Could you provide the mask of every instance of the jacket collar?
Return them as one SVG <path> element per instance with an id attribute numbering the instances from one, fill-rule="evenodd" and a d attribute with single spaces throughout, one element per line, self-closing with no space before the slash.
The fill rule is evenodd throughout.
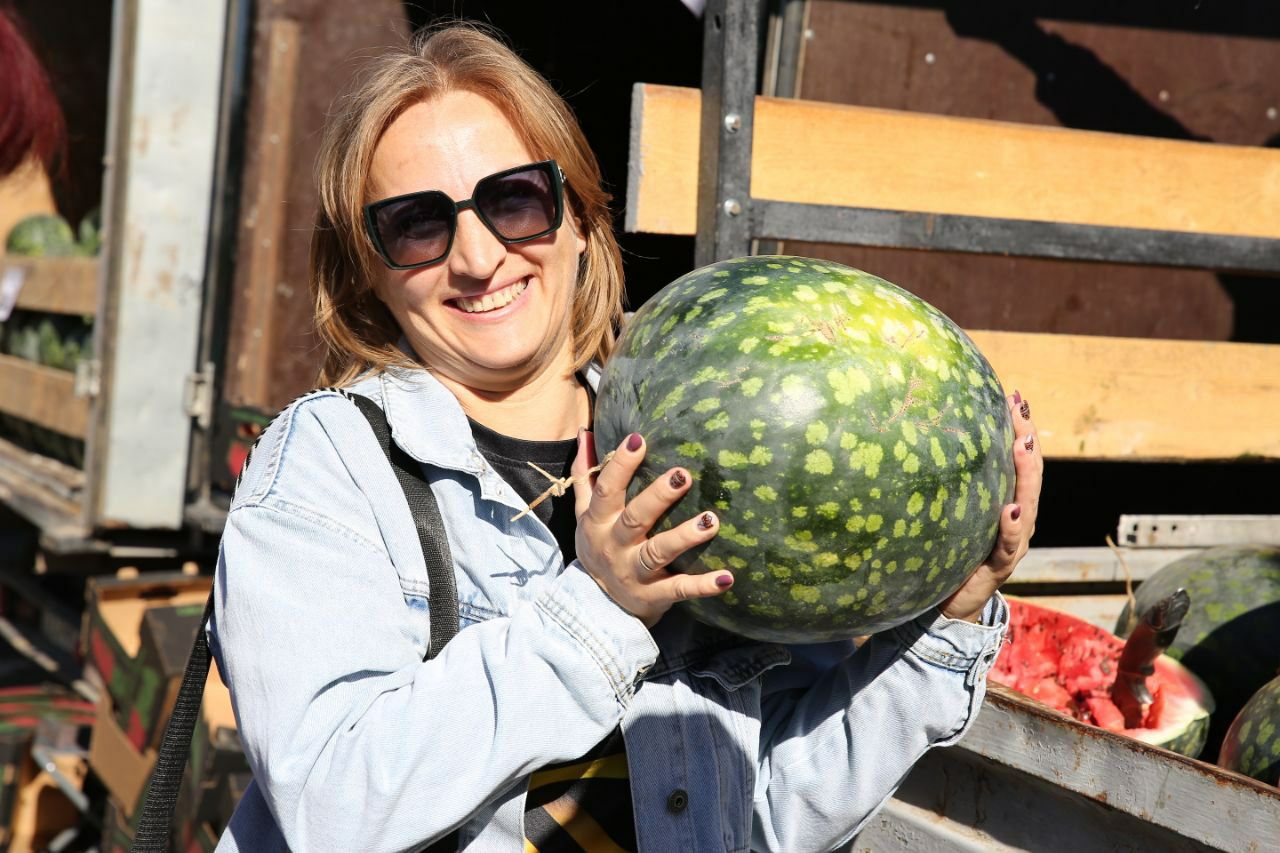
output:
<path id="1" fill-rule="evenodd" d="M 526 508 L 524 502 L 484 459 L 477 446 L 466 415 L 456 397 L 426 369 L 391 367 L 376 376 L 384 411 L 395 443 L 417 461 L 439 468 L 469 474 L 479 481 L 482 498 L 504 504 L 518 512 Z M 601 373 L 600 366 L 593 362 L 582 372 L 593 389 L 598 386 Z"/>

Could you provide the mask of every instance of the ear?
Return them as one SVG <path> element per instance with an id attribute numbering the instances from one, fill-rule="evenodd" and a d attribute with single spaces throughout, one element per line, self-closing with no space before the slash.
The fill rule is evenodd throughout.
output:
<path id="1" fill-rule="evenodd" d="M 587 242 L 580 224 L 577 218 L 571 210 L 566 210 L 566 215 L 574 235 L 575 245 L 575 253 L 580 256 L 584 254 L 587 248 Z"/>

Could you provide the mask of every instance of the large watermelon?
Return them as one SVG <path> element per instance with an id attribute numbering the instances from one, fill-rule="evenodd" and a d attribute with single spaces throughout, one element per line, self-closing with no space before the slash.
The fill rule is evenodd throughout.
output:
<path id="1" fill-rule="evenodd" d="M 735 585 L 722 596 L 686 603 L 700 620 L 752 638 L 784 642 L 816 642 L 870 633 L 910 620 L 954 592 L 992 548 L 1002 506 L 1013 497 L 1012 426 L 1001 384 L 971 340 L 937 309 L 883 279 L 830 262 L 783 256 L 759 256 L 726 261 L 694 271 L 663 289 L 635 314 L 604 371 L 596 409 L 597 447 L 612 448 L 633 430 L 645 436 L 648 456 L 632 486 L 632 495 L 672 466 L 685 466 L 693 475 L 693 488 L 660 525 L 667 528 L 710 508 L 722 519 L 717 538 L 674 563 L 677 572 L 734 571 Z"/>
<path id="2" fill-rule="evenodd" d="M 1138 614 L 1180 587 L 1188 590 L 1192 604 L 1179 633 L 1167 652 L 1206 682 L 1218 705 L 1209 731 L 1208 754 L 1214 755 L 1226 730 L 1250 696 L 1280 670 L 1280 546 L 1251 545 L 1210 548 L 1168 564 L 1140 585 L 1134 596 Z M 1127 607 L 1118 619 L 1116 634 L 1126 635 L 1130 613 Z"/>
<path id="3" fill-rule="evenodd" d="M 1280 786 L 1280 676 L 1266 684 L 1247 702 L 1235 719 L 1224 738 L 1218 763 L 1225 768 L 1238 772 L 1273 786 Z"/>

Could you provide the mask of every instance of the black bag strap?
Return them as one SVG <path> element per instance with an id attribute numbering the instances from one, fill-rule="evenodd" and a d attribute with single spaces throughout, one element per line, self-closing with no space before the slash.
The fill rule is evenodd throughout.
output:
<path id="1" fill-rule="evenodd" d="M 393 441 L 385 414 L 371 399 L 336 388 L 330 388 L 353 402 L 366 418 L 397 476 L 415 523 L 428 574 L 429 586 L 430 640 L 424 660 L 431 660 L 458 631 L 459 622 L 453 564 L 439 507 L 418 463 Z M 165 729 L 156 763 L 147 790 L 133 848 L 134 853 L 166 853 L 169 848 L 174 814 L 193 735 L 200 716 L 200 708 L 211 659 L 206 630 L 214 609 L 214 594 L 211 590 L 174 707 Z"/>

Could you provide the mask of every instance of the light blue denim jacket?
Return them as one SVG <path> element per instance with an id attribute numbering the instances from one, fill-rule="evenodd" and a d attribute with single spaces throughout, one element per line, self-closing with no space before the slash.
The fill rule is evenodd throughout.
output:
<path id="1" fill-rule="evenodd" d="M 935 611 L 872 638 L 855 652 L 852 642 L 793 647 L 745 641 L 703 626 L 675 608 L 651 631 L 609 599 L 577 562 L 565 566 L 553 536 L 533 513 L 513 523 L 523 502 L 480 455 L 457 399 L 426 372 L 395 370 L 365 378 L 350 389 L 382 405 L 397 443 L 424 465 L 444 517 L 455 566 L 462 629 L 437 658 L 425 663 L 429 590 L 423 556 L 401 488 L 360 411 L 336 392 L 316 392 L 291 404 L 267 431 L 252 457 L 227 519 L 216 579 L 216 609 L 209 636 L 222 675 L 229 686 L 254 780 L 219 844 L 220 850 L 376 851 L 416 849 L 460 826 L 462 846 L 480 851 L 520 851 L 527 776 L 547 764 L 578 759 L 620 724 L 624 733 L 640 848 L 647 851 L 820 851 L 844 844 L 859 830 L 928 748 L 957 741 L 976 716 L 1007 619 L 1007 607 L 997 594 L 978 625 L 943 618 Z"/>

